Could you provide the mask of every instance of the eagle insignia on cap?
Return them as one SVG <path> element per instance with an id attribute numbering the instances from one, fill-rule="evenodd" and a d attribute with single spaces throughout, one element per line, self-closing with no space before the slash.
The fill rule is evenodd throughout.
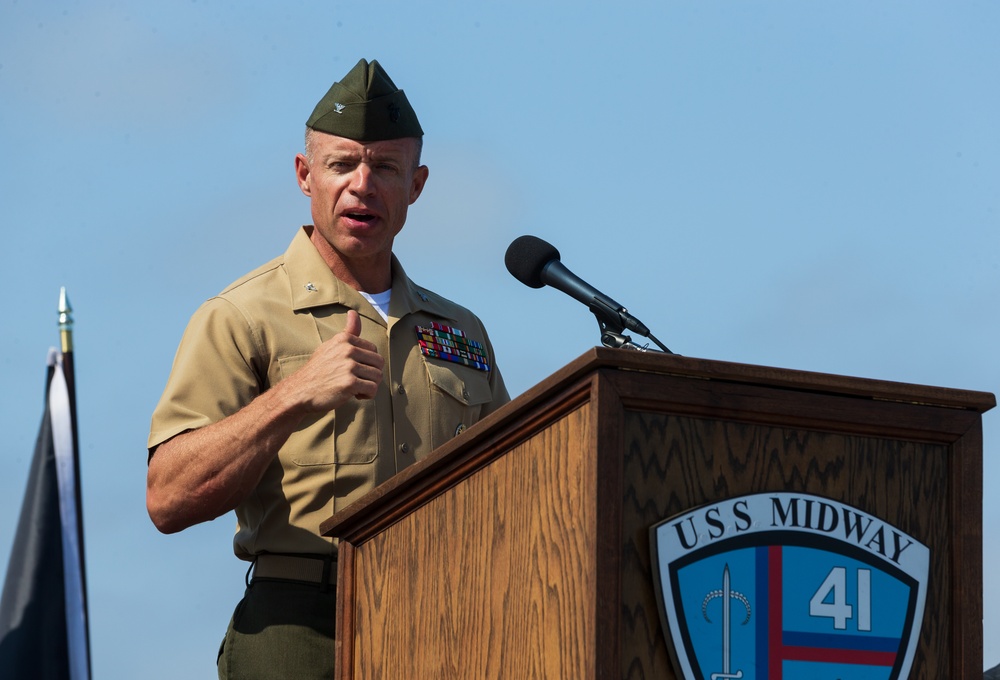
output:
<path id="1" fill-rule="evenodd" d="M 344 109 L 347 108 L 342 104 L 338 102 L 334 103 L 334 112 L 338 114 L 342 114 Z"/>

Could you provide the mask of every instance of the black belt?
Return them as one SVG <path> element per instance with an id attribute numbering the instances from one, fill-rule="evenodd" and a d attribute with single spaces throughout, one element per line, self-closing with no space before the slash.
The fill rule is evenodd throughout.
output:
<path id="1" fill-rule="evenodd" d="M 337 577 L 336 560 L 336 555 L 286 554 L 276 554 L 269 553 L 256 555 L 252 567 L 253 579 L 262 578 L 301 581 L 321 585 L 325 591 L 331 585 L 335 586 Z"/>

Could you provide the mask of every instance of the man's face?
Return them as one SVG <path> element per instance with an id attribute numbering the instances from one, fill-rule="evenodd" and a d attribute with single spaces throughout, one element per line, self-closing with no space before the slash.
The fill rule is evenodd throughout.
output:
<path id="1" fill-rule="evenodd" d="M 416 166 L 420 146 L 416 139 L 408 138 L 365 143 L 314 131 L 310 139 L 309 158 L 299 153 L 296 159 L 297 178 L 302 192 L 311 198 L 312 219 L 317 230 L 344 260 L 360 264 L 387 261 L 395 236 L 403 228 L 408 208 L 420 195 L 428 174 L 426 166 Z"/>

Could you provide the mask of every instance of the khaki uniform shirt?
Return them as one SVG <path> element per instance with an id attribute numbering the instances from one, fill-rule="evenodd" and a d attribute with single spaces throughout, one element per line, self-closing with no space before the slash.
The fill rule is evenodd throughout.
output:
<path id="1" fill-rule="evenodd" d="M 310 241 L 306 227 L 297 233 L 286 253 L 237 281 L 197 310 L 183 335 L 165 391 L 153 415 L 148 444 L 150 451 L 175 435 L 219 421 L 241 409 L 254 398 L 304 365 L 318 345 L 343 330 L 349 308 L 361 314 L 363 338 L 373 343 L 385 359 L 384 378 L 374 400 L 351 400 L 333 412 L 307 417 L 285 443 L 256 488 L 236 510 L 238 526 L 234 542 L 235 553 L 245 560 L 262 553 L 331 553 L 332 540 L 319 535 L 319 524 L 366 492 L 422 457 L 509 400 L 482 322 L 468 310 L 412 283 L 393 256 L 393 279 L 388 324 L 358 292 L 335 277 Z M 484 346 L 489 371 L 421 354 L 416 326 L 427 327 L 433 321 L 461 331 Z"/>

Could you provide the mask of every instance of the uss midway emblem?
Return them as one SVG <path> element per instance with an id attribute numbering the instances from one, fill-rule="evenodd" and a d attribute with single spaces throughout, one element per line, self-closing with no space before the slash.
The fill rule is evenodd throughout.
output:
<path id="1" fill-rule="evenodd" d="M 790 493 L 767 493 L 738 497 L 690 511 L 661 522 L 650 529 L 653 572 L 663 626 L 677 673 L 685 680 L 810 680 L 817 678 L 864 680 L 902 680 L 909 676 L 923 617 L 929 569 L 929 548 L 880 519 L 848 505 L 818 496 Z"/>

